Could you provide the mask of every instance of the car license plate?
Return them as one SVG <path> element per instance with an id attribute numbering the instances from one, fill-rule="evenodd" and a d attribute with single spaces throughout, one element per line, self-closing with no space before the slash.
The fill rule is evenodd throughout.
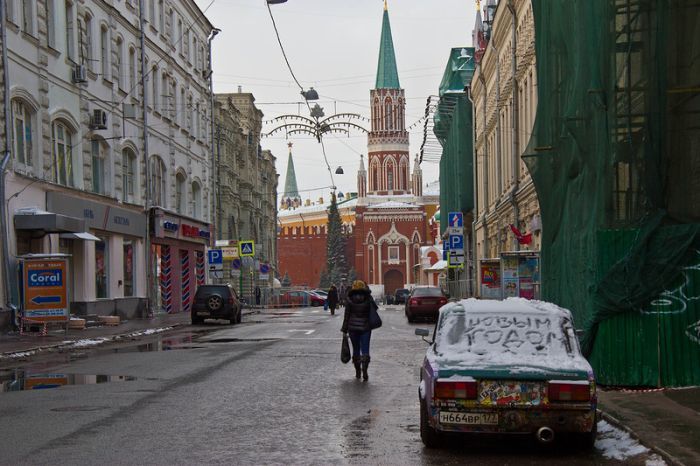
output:
<path id="1" fill-rule="evenodd" d="M 198 311 L 197 314 L 199 316 L 209 316 L 209 312 L 205 311 Z"/>
<path id="2" fill-rule="evenodd" d="M 483 425 L 498 425 L 498 413 L 465 413 L 444 411 L 440 411 L 440 424 Z"/>

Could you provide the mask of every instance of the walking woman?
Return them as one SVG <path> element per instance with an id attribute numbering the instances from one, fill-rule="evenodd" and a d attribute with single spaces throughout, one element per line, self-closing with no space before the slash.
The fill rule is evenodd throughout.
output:
<path id="1" fill-rule="evenodd" d="M 361 376 L 365 381 L 368 380 L 368 366 L 370 362 L 370 344 L 371 332 L 369 320 L 370 311 L 372 306 L 377 306 L 372 297 L 369 289 L 365 283 L 360 280 L 356 280 L 349 291 L 346 300 L 343 323 L 341 329 L 343 333 L 348 333 L 352 344 L 353 354 L 352 358 L 356 373 L 355 375 L 358 380 Z"/>
<path id="2" fill-rule="evenodd" d="M 327 295 L 327 301 L 329 309 L 330 309 L 331 315 L 335 315 L 335 309 L 337 308 L 339 299 L 338 291 L 335 285 L 331 285 Z"/>

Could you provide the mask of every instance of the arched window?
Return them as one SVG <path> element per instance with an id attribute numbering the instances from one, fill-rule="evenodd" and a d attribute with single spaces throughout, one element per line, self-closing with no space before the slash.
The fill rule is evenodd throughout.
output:
<path id="1" fill-rule="evenodd" d="M 181 214 L 186 214 L 186 178 L 185 173 L 179 172 L 176 174 L 175 191 L 175 207 L 177 212 Z"/>
<path id="2" fill-rule="evenodd" d="M 165 200 L 166 200 L 166 170 L 165 165 L 160 157 L 156 156 L 151 156 L 151 203 L 156 206 L 167 207 Z"/>
<path id="3" fill-rule="evenodd" d="M 34 126 L 32 122 L 35 116 L 31 108 L 23 101 L 15 98 L 12 102 L 12 114 L 14 131 L 13 138 L 13 146 L 12 146 L 14 158 L 17 163 L 27 166 L 33 166 L 33 161 L 34 146 L 33 144 L 34 136 L 33 132 Z"/>
<path id="4" fill-rule="evenodd" d="M 163 35 L 165 32 L 164 25 L 165 17 L 164 0 L 158 0 L 158 18 L 159 30 Z"/>
<path id="5" fill-rule="evenodd" d="M 408 162 L 405 157 L 401 159 L 399 166 L 399 170 L 398 174 L 399 178 L 399 182 L 398 189 L 407 190 L 408 168 Z"/>
<path id="6" fill-rule="evenodd" d="M 396 110 L 397 118 L 397 127 L 395 127 L 399 130 L 405 130 L 404 111 L 404 100 L 400 98 L 398 101 L 398 105 Z"/>
<path id="7" fill-rule="evenodd" d="M 108 193 L 106 183 L 108 179 L 107 172 L 108 165 L 107 158 L 108 146 L 102 139 L 93 139 L 91 143 L 92 179 L 93 192 L 101 194 L 105 194 Z"/>
<path id="8" fill-rule="evenodd" d="M 202 196 L 200 183 L 197 181 L 192 182 L 192 202 L 193 210 L 192 215 L 196 218 L 202 218 Z"/>
<path id="9" fill-rule="evenodd" d="M 391 121 L 392 115 L 391 100 L 388 96 L 385 100 L 384 105 L 384 130 L 388 132 L 391 128 Z"/>
<path id="10" fill-rule="evenodd" d="M 180 96 L 179 103 L 180 107 L 176 107 L 177 117 L 177 122 L 180 126 L 185 127 L 185 123 L 187 110 L 185 107 L 186 105 L 185 90 L 184 86 L 180 88 Z"/>
<path id="11" fill-rule="evenodd" d="M 55 4 L 55 0 L 45 0 L 44 4 L 46 19 L 46 24 L 45 22 L 46 30 L 47 42 L 48 46 L 55 49 L 56 47 L 56 19 L 55 15 L 56 11 Z M 6 2 L 9 9 L 11 2 Z M 12 20 L 12 17 L 7 19 Z"/>
<path id="12" fill-rule="evenodd" d="M 152 26 L 155 27 L 156 21 L 156 15 L 155 0 L 149 0 L 149 9 L 148 7 L 149 13 L 149 21 Z"/>
<path id="13" fill-rule="evenodd" d="M 370 189 L 370 191 L 376 191 L 379 189 L 378 180 L 379 165 L 377 161 L 373 162 L 370 171 L 371 169 L 371 177 L 372 185 Z"/>
<path id="14" fill-rule="evenodd" d="M 57 119 L 52 126 L 52 145 L 54 173 L 54 181 L 59 184 L 74 187 L 73 170 L 72 147 L 73 133 L 69 126 Z"/>
<path id="15" fill-rule="evenodd" d="M 131 149 L 127 148 L 122 151 L 122 201 L 133 201 L 134 197 L 135 165 L 136 163 L 136 157 L 134 152 Z"/>

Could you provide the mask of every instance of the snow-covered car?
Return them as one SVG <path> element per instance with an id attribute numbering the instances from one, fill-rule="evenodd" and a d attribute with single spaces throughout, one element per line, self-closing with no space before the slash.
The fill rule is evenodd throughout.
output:
<path id="1" fill-rule="evenodd" d="M 442 442 L 445 432 L 514 434 L 531 434 L 541 443 L 551 443 L 556 436 L 576 437 L 581 446 L 588 448 L 593 446 L 596 434 L 596 386 L 592 367 L 582 355 L 570 312 L 551 303 L 512 298 L 503 301 L 472 299 L 447 304 L 441 308 L 433 337 L 423 363 L 419 389 L 421 438 L 426 447 L 438 447 Z M 429 336 L 428 329 L 416 329 L 416 335 Z"/>

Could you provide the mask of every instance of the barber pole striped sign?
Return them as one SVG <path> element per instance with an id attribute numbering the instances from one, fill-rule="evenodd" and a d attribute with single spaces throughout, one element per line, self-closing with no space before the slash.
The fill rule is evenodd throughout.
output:
<path id="1" fill-rule="evenodd" d="M 165 311 L 168 313 L 172 313 L 173 309 L 172 294 L 172 271 L 171 250 L 170 246 L 161 246 L 161 270 L 160 279 L 162 303 Z"/>
<path id="2" fill-rule="evenodd" d="M 191 297 L 190 288 L 190 271 L 189 250 L 180 250 L 181 273 L 182 305 L 182 312 L 190 312 L 190 295 Z"/>
<path id="3" fill-rule="evenodd" d="M 205 255 L 203 251 L 196 251 L 196 281 L 198 286 L 205 284 Z"/>

